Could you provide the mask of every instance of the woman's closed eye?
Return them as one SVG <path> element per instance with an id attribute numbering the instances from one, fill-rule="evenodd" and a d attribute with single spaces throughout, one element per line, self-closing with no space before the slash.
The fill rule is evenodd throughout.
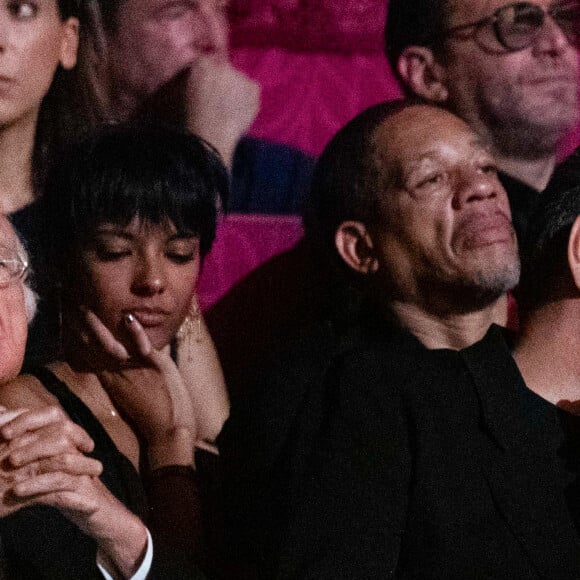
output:
<path id="1" fill-rule="evenodd" d="M 166 253 L 167 258 L 179 265 L 188 263 L 194 260 L 196 256 L 196 252 L 190 252 L 184 253 L 178 252 L 170 251 Z"/>
<path id="2" fill-rule="evenodd" d="M 188 263 L 196 259 L 198 254 L 199 244 L 197 238 L 189 237 L 178 237 L 169 241 L 166 247 L 165 252 L 166 257 L 174 263 L 179 265 Z"/>
<path id="3" fill-rule="evenodd" d="M 95 253 L 98 259 L 106 262 L 113 261 L 117 261 L 127 256 L 131 256 L 131 249 L 126 247 L 112 246 L 103 245 L 97 244 L 95 248 Z"/>

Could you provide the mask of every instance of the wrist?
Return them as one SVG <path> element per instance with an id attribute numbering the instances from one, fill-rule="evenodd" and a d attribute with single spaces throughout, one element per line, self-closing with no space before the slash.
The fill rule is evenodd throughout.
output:
<path id="1" fill-rule="evenodd" d="M 180 465 L 189 466 L 193 464 L 194 460 L 194 451 L 195 439 L 189 429 L 184 427 L 179 427 L 159 435 L 149 441 L 147 448 L 148 458 L 150 469 L 152 470 L 169 465 Z"/>
<path id="2" fill-rule="evenodd" d="M 113 575 L 123 578 L 131 578 L 137 571 L 143 562 L 147 551 L 149 539 L 147 529 L 141 520 L 133 514 L 129 512 L 122 520 L 122 526 L 118 520 L 114 525 L 117 532 L 114 536 L 109 535 L 97 539 L 97 563 Z"/>

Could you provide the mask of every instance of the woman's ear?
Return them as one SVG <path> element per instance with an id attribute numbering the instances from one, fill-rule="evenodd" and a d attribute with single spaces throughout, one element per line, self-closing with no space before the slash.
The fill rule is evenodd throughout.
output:
<path id="1" fill-rule="evenodd" d="M 379 264 L 374 253 L 374 245 L 371 237 L 365 225 L 360 222 L 354 221 L 348 221 L 341 224 L 336 231 L 335 239 L 335 243 L 338 253 L 346 264 L 351 268 L 357 272 L 365 275 L 374 273 L 378 270 Z"/>
<path id="2" fill-rule="evenodd" d="M 580 291 L 580 216 L 578 216 L 573 224 L 568 242 L 568 263 L 571 275 L 574 281 L 576 288 Z"/>
<path id="3" fill-rule="evenodd" d="M 62 23 L 62 36 L 60 54 L 60 65 L 67 70 L 74 68 L 77 62 L 77 56 L 79 45 L 79 23 L 78 18 L 70 17 Z"/>
<path id="4" fill-rule="evenodd" d="M 407 91 L 421 98 L 431 102 L 440 103 L 446 102 L 448 98 L 448 92 L 445 82 L 444 68 L 436 59 L 431 49 L 419 46 L 409 46 L 403 51 L 398 60 L 397 67 L 398 72 Z"/>

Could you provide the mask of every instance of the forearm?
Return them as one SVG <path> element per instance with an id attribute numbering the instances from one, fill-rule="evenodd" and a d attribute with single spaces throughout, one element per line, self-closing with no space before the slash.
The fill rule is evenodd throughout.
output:
<path id="1" fill-rule="evenodd" d="M 195 440 L 190 430 L 183 427 L 179 427 L 157 434 L 147 442 L 147 454 L 150 471 L 166 466 L 176 465 L 185 466 L 192 466 L 194 463 L 194 448 Z"/>
<path id="2" fill-rule="evenodd" d="M 104 568 L 112 577 L 125 579 L 133 577 L 142 565 L 148 546 L 148 538 L 147 529 L 140 519 L 129 513 L 122 521 L 117 520 L 111 527 L 107 535 L 96 539 L 98 548 L 97 563 Z"/>
<path id="3" fill-rule="evenodd" d="M 205 323 L 201 317 L 199 327 L 199 334 L 195 340 L 185 340 L 178 344 L 177 353 L 177 362 L 180 373 L 186 385 L 195 410 L 195 425 L 197 432 L 197 436 L 200 441 L 212 442 L 216 439 L 229 415 L 229 398 L 223 374 L 215 346 Z"/>

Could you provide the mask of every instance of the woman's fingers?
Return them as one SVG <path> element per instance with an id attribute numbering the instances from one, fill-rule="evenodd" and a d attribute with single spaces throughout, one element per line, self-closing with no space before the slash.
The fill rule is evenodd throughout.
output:
<path id="1" fill-rule="evenodd" d="M 100 348 L 107 354 L 115 359 L 119 362 L 125 362 L 130 358 L 127 350 L 113 335 L 93 311 L 86 309 L 81 310 L 88 329 Z"/>
<path id="2" fill-rule="evenodd" d="M 136 353 L 141 357 L 147 360 L 153 350 L 150 340 L 143 327 L 133 314 L 129 314 L 125 316 L 125 324 L 136 348 Z"/>

